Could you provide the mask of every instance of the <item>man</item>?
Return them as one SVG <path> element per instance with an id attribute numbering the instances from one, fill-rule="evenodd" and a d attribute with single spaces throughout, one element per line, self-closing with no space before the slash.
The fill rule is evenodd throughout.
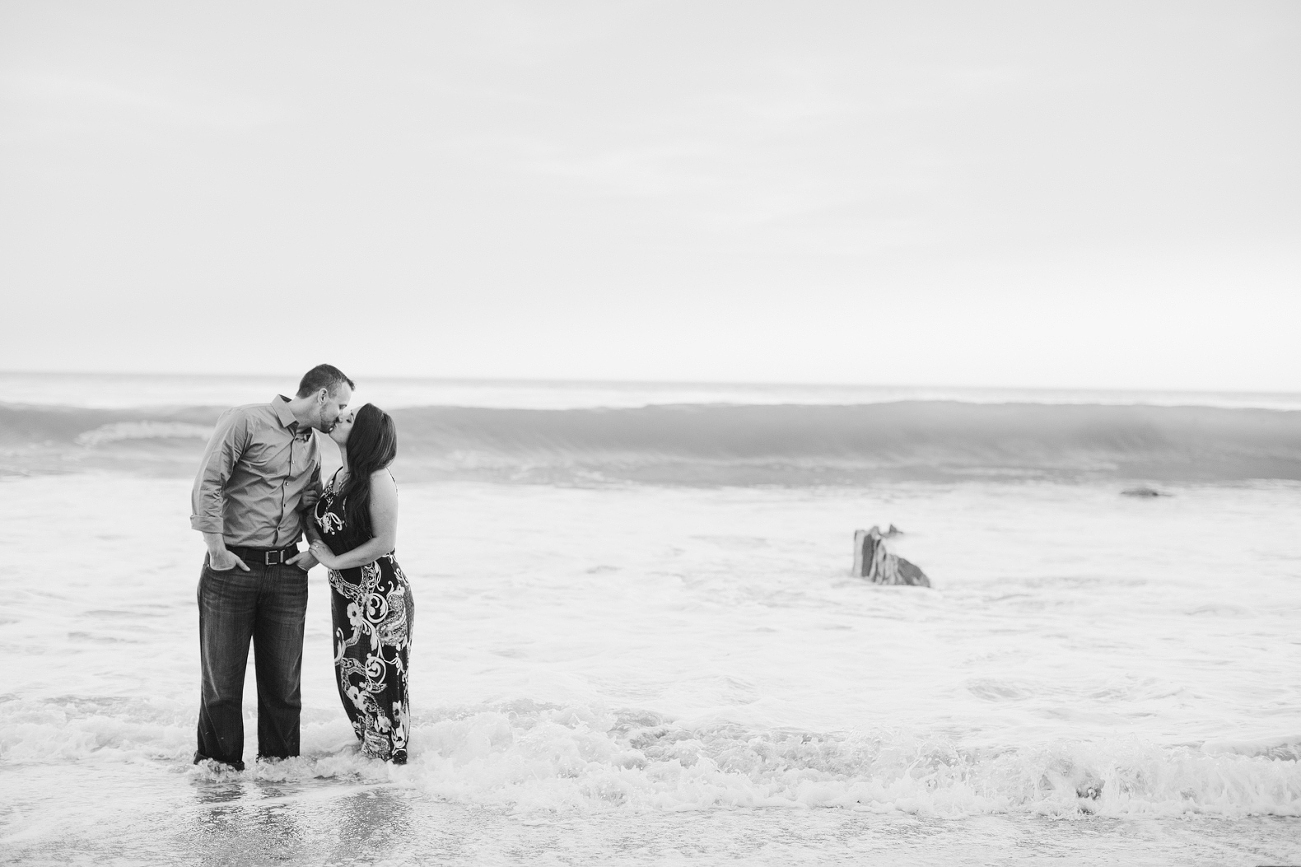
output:
<path id="1" fill-rule="evenodd" d="M 207 552 L 198 587 L 199 625 L 202 678 L 195 762 L 209 760 L 243 770 L 242 696 L 250 637 L 253 642 L 258 693 L 258 759 L 279 759 L 300 754 L 301 664 L 307 597 L 307 571 L 317 562 L 309 551 L 297 552 L 297 543 L 303 534 L 304 514 L 321 494 L 320 454 L 313 430 L 331 431 L 350 400 L 354 383 L 336 367 L 321 364 L 304 375 L 294 399 L 278 396 L 269 403 L 236 407 L 223 413 L 207 446 L 192 492 L 191 527 L 203 533 Z"/>

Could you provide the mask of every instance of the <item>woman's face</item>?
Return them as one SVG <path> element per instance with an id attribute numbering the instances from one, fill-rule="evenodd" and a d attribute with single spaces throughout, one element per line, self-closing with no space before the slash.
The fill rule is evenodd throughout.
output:
<path id="1" fill-rule="evenodd" d="M 355 411 L 350 409 L 344 411 L 339 415 L 335 424 L 328 434 L 330 438 L 340 446 L 346 445 L 350 433 L 355 419 Z"/>

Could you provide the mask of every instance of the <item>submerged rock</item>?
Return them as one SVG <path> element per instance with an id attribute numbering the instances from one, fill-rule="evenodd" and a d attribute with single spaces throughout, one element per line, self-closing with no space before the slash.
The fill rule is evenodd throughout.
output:
<path id="1" fill-rule="evenodd" d="M 1077 797 L 1095 800 L 1100 798 L 1105 783 L 1100 781 L 1092 781 L 1081 785 L 1076 790 Z"/>
<path id="2" fill-rule="evenodd" d="M 929 579 L 920 568 L 910 562 L 887 551 L 884 542 L 885 537 L 876 525 L 869 530 L 856 530 L 854 537 L 855 551 L 854 576 L 866 578 L 873 583 L 886 585 L 931 586 Z M 891 530 L 899 533 L 892 525 Z"/>
<path id="3" fill-rule="evenodd" d="M 1125 496 L 1144 498 L 1151 498 L 1165 496 L 1169 496 L 1169 494 L 1147 486 L 1137 486 L 1137 487 L 1126 489 L 1120 493 Z"/>

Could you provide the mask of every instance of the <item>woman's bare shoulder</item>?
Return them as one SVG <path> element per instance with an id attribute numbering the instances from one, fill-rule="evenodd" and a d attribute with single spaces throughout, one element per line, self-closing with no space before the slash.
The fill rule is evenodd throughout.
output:
<path id="1" fill-rule="evenodd" d="M 397 487 L 396 480 L 389 469 L 386 467 L 376 470 L 371 474 L 370 479 L 372 494 L 391 491 L 396 495 Z"/>

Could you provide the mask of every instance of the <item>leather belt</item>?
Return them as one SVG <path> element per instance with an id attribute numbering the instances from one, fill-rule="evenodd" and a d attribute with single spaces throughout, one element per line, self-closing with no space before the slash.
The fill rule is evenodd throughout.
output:
<path id="1" fill-rule="evenodd" d="M 284 564 L 287 560 L 299 554 L 296 544 L 279 549 L 256 548 L 239 546 L 226 546 L 228 550 L 244 561 L 246 565 L 253 564 L 268 566 Z"/>

